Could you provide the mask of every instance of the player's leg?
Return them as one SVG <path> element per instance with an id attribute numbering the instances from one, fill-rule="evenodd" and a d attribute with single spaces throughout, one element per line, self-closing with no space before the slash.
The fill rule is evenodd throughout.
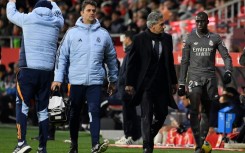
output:
<path id="1" fill-rule="evenodd" d="M 34 97 L 34 87 L 36 80 L 35 81 L 35 77 L 32 76 L 35 75 L 32 70 L 28 69 L 21 69 L 17 75 L 17 85 L 16 108 L 16 120 L 17 134 L 18 144 L 15 150 L 21 150 L 24 152 L 32 149 L 27 145 L 26 144 L 26 138 L 27 122 L 27 118 L 29 110 L 31 98 L 32 100 Z M 27 146 L 23 147 L 23 145 L 25 145 Z M 34 79 L 29 79 L 32 78 Z"/>
<path id="2" fill-rule="evenodd" d="M 46 147 L 48 136 L 49 123 L 48 114 L 48 108 L 50 92 L 51 83 L 52 75 L 53 72 L 49 71 L 40 70 L 36 70 L 38 75 L 39 75 L 38 85 L 35 87 L 38 88 L 37 94 L 35 95 L 36 107 L 38 119 L 39 127 L 39 146 L 38 150 L 43 152 L 45 153 L 46 151 Z"/>
<path id="3" fill-rule="evenodd" d="M 216 104 L 219 99 L 218 93 L 217 82 L 215 78 L 211 79 L 208 79 L 207 82 L 204 87 L 202 99 L 202 108 L 201 125 L 200 123 L 201 129 L 201 144 L 202 142 L 202 145 L 205 140 L 208 133 L 210 123 L 209 121 L 211 108 Z M 217 117 L 218 112 L 213 112 L 215 115 L 211 117 L 213 118 Z"/>
<path id="4" fill-rule="evenodd" d="M 190 107 L 190 123 L 191 127 L 194 137 L 196 143 L 196 147 L 197 149 L 202 147 L 200 139 L 200 114 L 201 102 L 202 90 L 202 86 L 196 86 L 191 88 L 191 91 L 189 91 Z"/>
<path id="5" fill-rule="evenodd" d="M 70 100 L 71 104 L 70 109 L 70 115 L 69 124 L 70 130 L 71 144 L 71 148 L 70 152 L 75 151 L 77 152 L 78 150 L 78 136 L 80 121 L 80 115 L 82 108 L 83 104 L 85 101 L 85 93 L 86 87 L 82 85 L 71 85 L 70 90 Z"/>
<path id="6" fill-rule="evenodd" d="M 141 129 L 143 141 L 143 150 L 146 152 L 152 152 L 154 143 L 153 141 L 154 137 L 151 134 L 151 129 L 153 114 L 153 107 L 152 96 L 150 92 L 148 91 L 144 91 L 142 96 L 141 107 Z"/>

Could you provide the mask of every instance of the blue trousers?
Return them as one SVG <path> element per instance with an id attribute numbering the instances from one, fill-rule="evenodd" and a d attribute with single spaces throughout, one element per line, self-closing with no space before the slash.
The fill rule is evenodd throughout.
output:
<path id="1" fill-rule="evenodd" d="M 90 121 L 90 130 L 92 142 L 92 146 L 93 146 L 99 143 L 100 123 L 100 112 L 101 94 L 101 90 L 102 86 L 100 85 L 93 85 L 89 86 L 79 85 L 71 85 L 70 92 L 70 99 L 71 103 L 70 112 L 70 120 L 69 124 L 70 128 L 70 133 L 72 144 L 75 147 L 79 146 L 78 145 L 78 136 L 80 121 L 80 114 L 85 102 L 87 101 L 88 106 L 88 110 Z"/>
<path id="2" fill-rule="evenodd" d="M 38 70 L 36 69 L 22 68 L 17 75 L 17 83 L 16 112 L 16 120 L 17 134 L 18 142 L 21 142 L 26 141 L 26 137 L 27 119 L 28 114 L 31 101 L 31 100 L 35 100 L 37 112 L 39 123 L 39 136 L 40 138 L 39 147 L 46 147 L 48 132 L 48 113 L 47 109 L 49 101 L 50 89 L 53 73 L 52 71 Z"/>

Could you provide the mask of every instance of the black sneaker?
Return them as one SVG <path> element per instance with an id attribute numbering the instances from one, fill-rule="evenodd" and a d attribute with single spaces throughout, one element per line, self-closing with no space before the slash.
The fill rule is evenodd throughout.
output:
<path id="1" fill-rule="evenodd" d="M 109 143 L 109 140 L 105 139 L 103 143 L 99 144 L 97 144 L 91 149 L 91 153 L 101 153 L 106 151 L 108 147 Z"/>
<path id="2" fill-rule="evenodd" d="M 38 148 L 37 153 L 47 153 L 46 148 Z"/>
<path id="3" fill-rule="evenodd" d="M 14 153 L 28 153 L 32 150 L 30 146 L 25 143 L 20 146 L 17 145 L 15 148 L 16 149 L 12 152 Z"/>
<path id="4" fill-rule="evenodd" d="M 78 153 L 78 151 L 77 147 L 71 147 L 70 151 L 67 153 Z"/>
<path id="5" fill-rule="evenodd" d="M 195 148 L 195 149 L 194 153 L 205 153 L 205 151 L 203 149 L 199 148 Z"/>

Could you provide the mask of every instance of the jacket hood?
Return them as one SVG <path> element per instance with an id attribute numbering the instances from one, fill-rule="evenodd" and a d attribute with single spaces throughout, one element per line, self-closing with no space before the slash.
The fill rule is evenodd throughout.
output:
<path id="1" fill-rule="evenodd" d="M 42 15 L 47 16 L 52 16 L 52 10 L 48 9 L 50 8 L 43 7 L 40 7 L 36 8 L 32 11 L 35 13 L 39 15 L 41 15 L 44 16 Z"/>
<path id="2" fill-rule="evenodd" d="M 97 21 L 93 24 L 84 24 L 82 21 L 82 17 L 79 17 L 78 20 L 77 20 L 75 25 L 85 29 L 90 29 L 95 30 L 101 27 L 99 22 L 96 18 L 95 20 Z"/>

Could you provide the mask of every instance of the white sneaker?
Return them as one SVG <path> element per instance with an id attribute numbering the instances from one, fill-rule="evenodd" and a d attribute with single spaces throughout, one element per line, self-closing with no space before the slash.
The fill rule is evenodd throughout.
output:
<path id="1" fill-rule="evenodd" d="M 122 136 L 119 140 L 115 141 L 115 144 L 122 144 L 122 141 L 123 143 L 126 139 L 125 136 Z"/>
<path id="2" fill-rule="evenodd" d="M 133 137 L 128 137 L 127 139 L 124 137 L 121 138 L 121 139 L 115 142 L 115 144 L 120 145 L 133 145 L 138 144 L 138 141 L 135 141 L 131 138 Z"/>

